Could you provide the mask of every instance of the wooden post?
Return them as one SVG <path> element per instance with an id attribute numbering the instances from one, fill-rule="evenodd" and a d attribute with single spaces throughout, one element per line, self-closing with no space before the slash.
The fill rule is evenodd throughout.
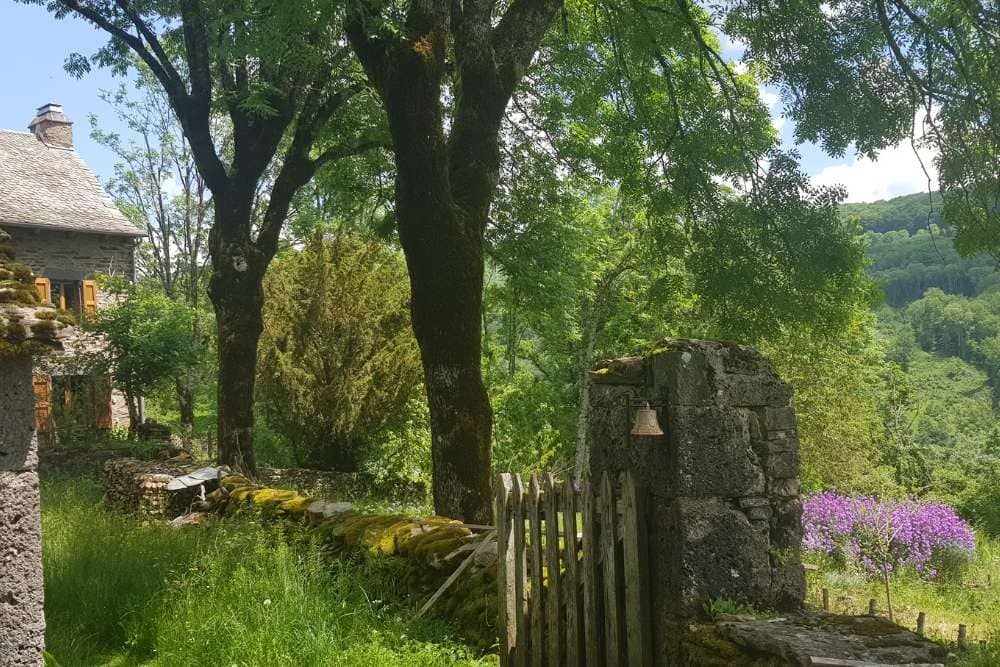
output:
<path id="1" fill-rule="evenodd" d="M 547 610 L 547 621 L 548 665 L 563 665 L 561 658 L 562 647 L 565 643 L 561 620 L 561 569 L 559 555 L 559 520 L 558 487 L 552 474 L 547 474 L 543 480 L 545 519 L 545 558 L 548 575 L 548 585 L 546 594 Z"/>
<path id="2" fill-rule="evenodd" d="M 826 588 L 822 588 L 822 607 L 824 611 L 830 611 L 829 598 L 829 590 Z"/>
<path id="3" fill-rule="evenodd" d="M 870 599 L 869 604 L 869 609 L 868 614 L 875 617 L 877 608 L 877 603 L 876 599 Z"/>
<path id="4" fill-rule="evenodd" d="M 964 650 L 968 648 L 967 635 L 967 628 L 965 624 L 959 624 L 958 629 L 958 648 Z"/>
<path id="5" fill-rule="evenodd" d="M 918 613 L 916 631 L 918 635 L 923 636 L 925 635 L 925 631 L 926 617 L 925 613 L 922 611 Z"/>
<path id="6" fill-rule="evenodd" d="M 645 603 L 648 598 L 645 594 L 647 584 L 644 567 L 647 559 L 645 525 L 643 521 L 642 500 L 630 473 L 624 473 L 621 480 L 623 507 L 623 550 L 624 556 L 626 641 L 629 667 L 648 667 L 651 662 L 649 627 L 649 614 Z"/>
<path id="7" fill-rule="evenodd" d="M 596 555 L 598 548 L 595 532 L 596 512 L 594 490 L 589 476 L 585 474 L 583 478 L 582 503 L 584 611 L 586 646 L 586 665 L 601 665 L 605 659 L 600 650 L 600 638 L 603 630 L 598 624 L 597 611 L 596 568 Z"/>
<path id="8" fill-rule="evenodd" d="M 496 487 L 495 521 L 497 526 L 498 582 L 500 664 L 505 667 L 511 664 L 512 653 L 517 641 L 516 626 L 513 621 L 516 617 L 516 609 L 514 587 L 514 562 L 516 555 L 513 551 L 513 541 L 510 534 L 509 503 L 512 487 L 511 474 L 504 473 L 499 476 Z"/>
<path id="9" fill-rule="evenodd" d="M 620 664 L 621 647 L 619 610 L 617 598 L 619 582 L 616 559 L 617 539 L 616 533 L 617 517 L 617 510 L 615 498 L 607 472 L 603 472 L 600 491 L 601 529 L 601 553 L 603 558 L 604 590 L 604 622 L 606 658 L 605 664 L 609 667 L 615 667 Z"/>
<path id="10" fill-rule="evenodd" d="M 529 487 L 528 509 L 530 550 L 529 568 L 531 580 L 530 593 L 531 663 L 534 667 L 542 667 L 545 654 L 543 641 L 545 619 L 543 613 L 542 538 L 540 508 L 540 487 L 537 474 L 532 474 Z"/>
<path id="11" fill-rule="evenodd" d="M 579 645 L 580 639 L 579 625 L 580 621 L 579 609 L 581 584 L 577 556 L 578 547 L 577 538 L 576 492 L 571 479 L 565 481 L 562 492 L 565 576 L 562 583 L 566 607 L 566 666 L 571 667 L 580 667 L 584 653 Z"/>
<path id="12" fill-rule="evenodd" d="M 514 577 L 514 594 L 516 606 L 514 658 L 516 667 L 524 667 L 527 663 L 527 654 L 528 640 L 526 610 L 525 533 L 523 499 L 523 485 L 519 474 L 512 477 L 511 510 L 511 521 L 513 529 Z"/>

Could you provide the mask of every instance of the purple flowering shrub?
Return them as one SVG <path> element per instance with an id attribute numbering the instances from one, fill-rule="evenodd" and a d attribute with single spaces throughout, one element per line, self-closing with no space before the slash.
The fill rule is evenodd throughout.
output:
<path id="1" fill-rule="evenodd" d="M 869 496 L 846 496 L 827 491 L 813 495 L 805 500 L 803 508 L 804 548 L 859 568 L 871 575 L 890 574 L 901 569 L 912 568 L 919 576 L 930 579 L 959 570 L 970 561 L 975 549 L 975 535 L 970 525 L 958 516 L 950 506 L 933 502 L 880 500 Z"/>

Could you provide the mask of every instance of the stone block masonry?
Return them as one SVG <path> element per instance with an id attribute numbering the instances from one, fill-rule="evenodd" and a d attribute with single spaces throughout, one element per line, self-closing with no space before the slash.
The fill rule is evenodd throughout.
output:
<path id="1" fill-rule="evenodd" d="M 44 643 L 43 586 L 41 563 L 41 530 L 39 510 L 39 489 L 37 471 L 37 451 L 33 421 L 32 359 L 27 354 L 10 358 L 0 358 L 0 665 L 7 667 L 33 666 L 42 664 L 42 651 Z"/>
<path id="2" fill-rule="evenodd" d="M 589 439 L 591 475 L 631 471 L 649 495 L 650 574 L 654 636 L 666 642 L 684 618 L 700 614 L 705 603 L 720 598 L 749 602 L 761 609 L 792 610 L 803 606 L 805 580 L 800 558 L 801 541 L 798 440 L 791 388 L 777 377 L 770 365 L 756 350 L 736 344 L 682 339 L 663 340 L 650 355 L 602 362 L 592 375 Z M 636 437 L 628 435 L 634 414 L 629 400 L 647 400 L 657 405 L 664 436 Z M 670 655 L 677 649 L 666 644 L 655 647 L 658 655 Z"/>
<path id="3" fill-rule="evenodd" d="M 4 227 L 12 238 L 18 254 L 18 261 L 28 265 L 37 276 L 48 276 L 47 270 L 71 271 L 78 272 L 88 278 L 98 274 L 122 276 L 130 280 L 134 279 L 134 256 L 135 238 L 127 236 L 83 233 L 56 230 Z"/>

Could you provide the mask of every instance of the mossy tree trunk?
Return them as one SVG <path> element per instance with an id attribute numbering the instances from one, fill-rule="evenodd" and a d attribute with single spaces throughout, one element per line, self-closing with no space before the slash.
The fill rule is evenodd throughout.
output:
<path id="1" fill-rule="evenodd" d="M 515 0 L 506 7 L 502 17 L 494 16 L 495 5 L 485 0 L 410 2 L 402 32 L 390 36 L 379 27 L 387 20 L 379 15 L 382 7 L 359 5 L 347 25 L 349 39 L 382 103 L 388 118 L 396 164 L 396 215 L 411 282 L 413 328 L 421 350 L 431 420 L 434 500 L 436 513 L 479 523 L 492 522 L 490 447 L 492 413 L 481 370 L 484 257 L 484 231 L 500 174 L 499 131 L 507 104 L 530 63 L 563 0 Z M 450 133 L 446 133 L 443 87 L 449 41 L 453 41 L 454 65 Z"/>
<path id="2" fill-rule="evenodd" d="M 263 276 L 275 251 L 268 252 L 252 240 L 249 233 L 253 199 L 252 193 L 246 191 L 215 199 L 215 223 L 209 235 L 209 247 L 212 263 L 209 292 L 216 316 L 218 339 L 218 449 L 220 462 L 254 476 L 257 471 L 254 444 L 254 396 L 258 344 L 263 328 Z"/>
<path id="3" fill-rule="evenodd" d="M 279 236 L 294 196 L 322 165 L 385 146 L 385 140 L 377 135 L 378 128 L 357 128 L 357 116 L 352 114 L 343 138 L 331 127 L 351 100 L 363 89 L 350 62 L 350 47 L 329 37 L 340 30 L 339 12 L 312 12 L 316 24 L 303 25 L 300 3 L 276 3 L 267 13 L 233 13 L 228 4 L 183 0 L 162 11 L 145 3 L 123 0 L 112 3 L 84 3 L 73 0 L 56 0 L 50 10 L 76 14 L 111 36 L 117 46 L 108 57 L 125 70 L 137 56 L 161 85 L 187 141 L 200 178 L 211 194 L 215 215 L 208 241 L 213 270 L 208 286 L 219 330 L 218 443 L 221 460 L 251 475 L 255 473 L 253 404 L 257 347 L 261 331 L 262 277 L 277 249 Z M 228 138 L 218 136 L 218 116 L 226 115 Z M 266 26 L 271 40 L 250 39 Z M 282 57 L 294 52 L 299 58 Z"/>

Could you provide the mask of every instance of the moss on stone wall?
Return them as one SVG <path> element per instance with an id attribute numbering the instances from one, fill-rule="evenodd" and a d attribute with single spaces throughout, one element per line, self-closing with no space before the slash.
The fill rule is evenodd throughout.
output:
<path id="1" fill-rule="evenodd" d="M 63 329 L 73 323 L 48 304 L 42 304 L 34 284 L 35 278 L 30 268 L 15 261 L 16 255 L 10 236 L 0 228 L 0 359 L 19 355 L 40 353 L 59 346 L 58 340 Z"/>
<path id="2" fill-rule="evenodd" d="M 399 514 L 357 513 L 346 503 L 330 503 L 287 490 L 258 486 L 238 474 L 222 478 L 220 488 L 205 496 L 208 510 L 224 514 L 256 512 L 273 519 L 289 520 L 306 527 L 312 538 L 325 545 L 333 556 L 343 552 L 357 552 L 376 558 L 393 558 L 403 571 L 400 592 L 422 602 L 431 596 L 469 555 L 475 553 L 473 562 L 436 603 L 429 613 L 453 623 L 470 643 L 485 650 L 497 642 L 496 614 L 497 606 L 496 544 L 491 535 L 475 534 L 461 522 L 438 516 L 416 518 Z"/>

